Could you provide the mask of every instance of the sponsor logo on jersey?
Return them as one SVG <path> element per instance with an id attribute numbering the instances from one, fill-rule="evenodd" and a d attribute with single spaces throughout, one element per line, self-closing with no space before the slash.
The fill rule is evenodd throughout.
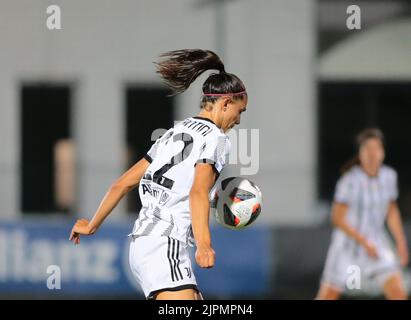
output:
<path id="1" fill-rule="evenodd" d="M 147 183 L 142 183 L 141 185 L 142 187 L 143 195 L 147 195 L 145 194 L 148 193 L 153 197 L 157 199 L 158 199 L 158 204 L 162 206 L 166 204 L 170 199 L 170 195 L 164 190 L 158 187 L 153 187 L 151 184 Z"/>

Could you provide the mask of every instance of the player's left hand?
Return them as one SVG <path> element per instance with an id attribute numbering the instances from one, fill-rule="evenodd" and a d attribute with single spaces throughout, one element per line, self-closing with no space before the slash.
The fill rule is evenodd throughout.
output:
<path id="1" fill-rule="evenodd" d="M 408 248 L 406 244 L 401 244 L 397 245 L 397 251 L 400 259 L 400 263 L 402 267 L 404 267 L 408 264 L 409 260 L 409 257 Z"/>
<path id="2" fill-rule="evenodd" d="M 202 268 L 211 268 L 214 266 L 215 260 L 215 252 L 211 246 L 209 245 L 197 245 L 197 249 L 195 254 L 195 258 L 198 265 Z"/>
<path id="3" fill-rule="evenodd" d="M 78 219 L 76 223 L 74 225 L 72 229 L 71 234 L 69 238 L 70 241 L 73 241 L 73 243 L 78 244 L 80 243 L 80 235 L 88 235 L 92 234 L 91 230 L 89 226 L 89 221 L 85 219 Z"/>

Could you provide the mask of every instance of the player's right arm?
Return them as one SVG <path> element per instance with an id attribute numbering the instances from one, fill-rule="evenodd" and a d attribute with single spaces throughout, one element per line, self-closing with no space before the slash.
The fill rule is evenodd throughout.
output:
<path id="1" fill-rule="evenodd" d="M 77 244 L 80 242 L 80 235 L 89 235 L 94 234 L 106 218 L 116 206 L 123 197 L 126 194 L 138 185 L 146 170 L 150 164 L 144 157 L 129 169 L 114 182 L 106 193 L 92 219 L 89 221 L 85 219 L 78 219 L 73 228 L 69 240 Z"/>
<path id="2" fill-rule="evenodd" d="M 340 229 L 353 239 L 359 244 L 364 247 L 367 252 L 369 256 L 376 258 L 378 257 L 377 248 L 371 243 L 357 230 L 348 222 L 346 217 L 348 210 L 348 205 L 344 203 L 338 202 L 334 202 L 332 212 L 332 222 L 334 226 Z"/>

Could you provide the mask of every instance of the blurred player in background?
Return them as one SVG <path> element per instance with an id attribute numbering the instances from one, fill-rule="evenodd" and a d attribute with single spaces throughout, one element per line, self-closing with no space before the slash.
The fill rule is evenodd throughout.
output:
<path id="1" fill-rule="evenodd" d="M 222 61 L 214 52 L 196 49 L 171 51 L 162 55 L 163 60 L 156 64 L 159 73 L 176 95 L 185 91 L 196 78 L 207 70 L 219 70 L 207 78 L 202 87 L 201 112 L 196 116 L 187 118 L 170 129 L 154 143 L 146 155 L 115 182 L 103 199 L 96 213 L 90 222 L 84 219 L 77 220 L 69 239 L 79 244 L 80 235 L 89 235 L 95 233 L 99 227 L 124 195 L 138 185 L 142 206 L 131 235 L 132 239 L 130 246 L 130 267 L 137 281 L 142 288 L 147 299 L 202 299 L 193 272 L 187 246 L 195 243 L 197 248 L 195 258 L 199 266 L 203 268 L 213 267 L 215 260 L 215 253 L 212 247 L 209 225 L 209 193 L 225 164 L 225 159 L 229 152 L 229 141 L 226 132 L 240 122 L 241 113 L 245 111 L 248 97 L 243 83 L 236 75 L 226 72 Z M 140 108 L 157 108 L 153 105 Z"/>
<path id="2" fill-rule="evenodd" d="M 366 129 L 359 134 L 357 138 L 358 152 L 354 160 L 350 161 L 343 169 L 343 174 L 337 183 L 332 212 L 332 221 L 335 227 L 328 253 L 317 299 L 338 299 L 340 295 L 346 288 L 347 278 L 350 274 L 349 267 L 353 265 L 358 266 L 362 276 L 368 277 L 372 280 L 378 281 L 387 299 L 407 299 L 406 291 L 403 284 L 401 268 L 408 264 L 408 251 L 399 210 L 396 200 L 398 196 L 397 181 L 397 175 L 395 170 L 383 164 L 385 154 L 383 133 L 377 129 Z M 396 243 L 396 248 L 399 258 L 398 262 L 395 253 L 391 248 L 385 230 L 385 221 Z"/>

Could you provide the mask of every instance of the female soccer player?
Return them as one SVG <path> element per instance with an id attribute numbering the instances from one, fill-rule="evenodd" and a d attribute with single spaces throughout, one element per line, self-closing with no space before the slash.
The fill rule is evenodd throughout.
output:
<path id="1" fill-rule="evenodd" d="M 382 288 L 386 299 L 406 299 L 407 295 L 403 284 L 401 270 L 408 262 L 408 250 L 398 207 L 396 201 L 398 196 L 397 183 L 397 174 L 393 169 L 383 164 L 385 155 L 382 132 L 377 129 L 366 129 L 357 136 L 358 153 L 355 160 L 346 167 L 342 176 L 337 183 L 333 206 L 332 219 L 335 228 L 329 248 L 320 288 L 316 299 L 338 299 L 341 293 L 346 289 L 347 279 L 351 274 L 352 270 L 360 270 L 360 276 L 364 276 L 376 281 Z M 386 237 L 384 227 L 386 222 L 395 242 L 400 261 L 398 263 Z M 360 268 L 354 268 L 350 270 L 350 266 L 357 266 Z"/>
<path id="2" fill-rule="evenodd" d="M 240 122 L 241 113 L 245 111 L 248 98 L 244 84 L 236 75 L 226 72 L 222 60 L 213 51 L 193 49 L 167 52 L 161 55 L 161 61 L 156 64 L 158 72 L 175 94 L 185 91 L 196 78 L 207 70 L 219 70 L 207 78 L 202 87 L 201 109 L 198 115 L 184 120 L 170 129 L 154 143 L 145 156 L 113 183 L 104 197 L 91 221 L 81 219 L 76 222 L 71 233 L 70 240 L 78 244 L 82 235 L 93 235 L 123 196 L 139 184 L 139 190 L 142 206 L 131 234 L 132 240 L 130 247 L 130 267 L 136 279 L 142 288 L 147 299 L 202 299 L 193 273 L 187 247 L 196 244 L 195 260 L 201 268 L 212 268 L 215 262 L 215 253 L 212 246 L 209 224 L 209 193 L 225 164 L 225 159 L 229 151 L 229 141 L 226 132 Z"/>

